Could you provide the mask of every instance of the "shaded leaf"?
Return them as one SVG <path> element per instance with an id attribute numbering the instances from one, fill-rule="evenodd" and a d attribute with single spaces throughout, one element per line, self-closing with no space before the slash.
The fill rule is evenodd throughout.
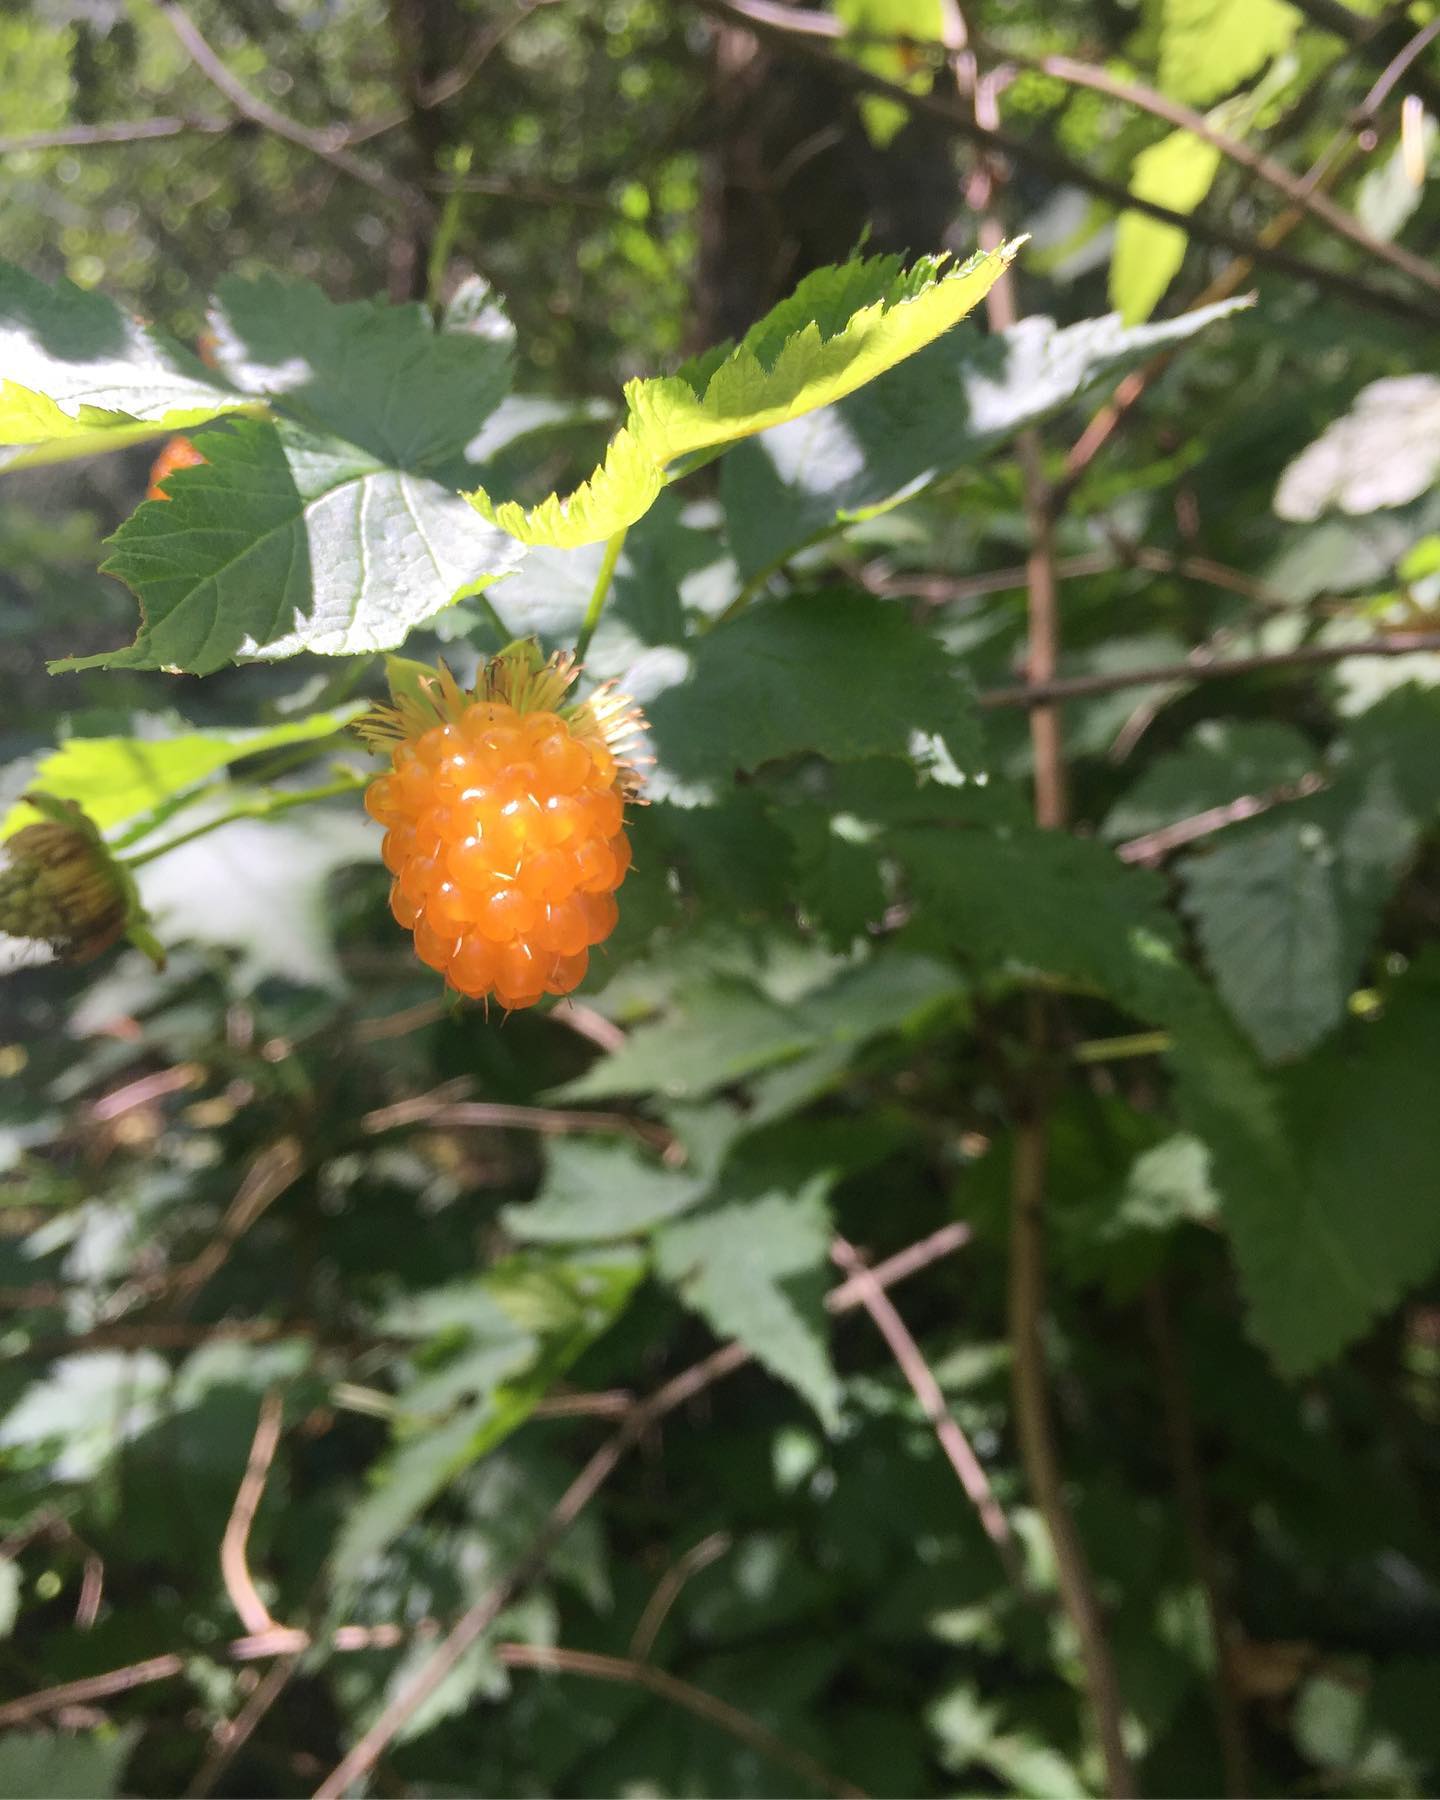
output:
<path id="1" fill-rule="evenodd" d="M 0 1791 L 17 1796 L 34 1796 L 49 1800 L 107 1800 L 120 1791 L 125 1766 L 143 1730 L 139 1722 L 118 1729 L 108 1727 L 76 1733 L 11 1732 L 0 1735 Z"/>
<path id="2" fill-rule="evenodd" d="M 553 1143 L 547 1157 L 546 1178 L 536 1199 L 524 1205 L 506 1207 L 502 1216 L 507 1229 L 518 1239 L 539 1242 L 603 1241 L 648 1231 L 696 1205 L 709 1187 L 708 1173 L 669 1169 L 628 1143 L 561 1142 Z"/>
<path id="3" fill-rule="evenodd" d="M 265 275 L 253 279 L 229 278 L 221 282 L 209 319 L 219 366 L 245 393 L 283 400 L 283 410 L 318 435 L 329 435 L 368 452 L 390 471 L 425 472 L 460 454 L 510 389 L 514 331 L 484 284 L 471 281 L 454 300 L 440 330 L 422 304 L 391 305 L 377 299 L 334 304 L 314 285 Z"/>
<path id="4" fill-rule="evenodd" d="M 1340 1021 L 1388 895 L 1412 851 L 1416 830 L 1386 770 L 1356 774 L 1332 790 L 1269 818 L 1231 829 L 1211 848 L 1186 858 L 1181 866 L 1186 902 L 1222 996 L 1267 1060 L 1283 1060 L 1308 1050 Z"/>
<path id="5" fill-rule="evenodd" d="M 666 1227 L 655 1240 L 658 1273 L 723 1337 L 736 1337 L 768 1368 L 795 1387 L 813 1405 L 828 1429 L 838 1422 L 839 1384 L 829 1360 L 823 1296 L 827 1283 L 830 1225 L 824 1197 L 829 1178 L 819 1177 L 794 1194 L 780 1193 L 720 1204 L 702 1216 Z"/>
<path id="6" fill-rule="evenodd" d="M 232 430 L 198 435 L 205 463 L 171 476 L 168 500 L 147 502 L 113 536 L 104 570 L 127 582 L 141 602 L 142 622 L 135 644 L 120 650 L 55 662 L 55 672 L 102 667 L 212 672 L 230 661 L 283 658 L 305 650 L 332 656 L 389 649 L 460 595 L 478 591 L 519 559 L 519 546 L 482 524 L 458 497 L 424 476 L 385 466 L 368 453 L 333 438 L 314 438 L 295 426 L 240 422 Z"/>
<path id="7" fill-rule="evenodd" d="M 1029 318 L 1001 334 L 983 334 L 965 324 L 845 399 L 736 446 L 722 467 L 721 486 L 730 542 L 744 577 L 772 568 L 799 547 L 843 523 L 908 497 L 938 477 L 967 465 L 1029 424 L 1040 422 L 1098 382 L 1113 380 L 1160 349 L 1183 341 L 1244 304 L 1230 301 L 1152 325 L 1126 328 L 1116 313 L 1059 329 L 1049 318 Z"/>
<path id="8" fill-rule="evenodd" d="M 1440 965 L 1432 953 L 1388 993 L 1380 1020 L 1356 1029 L 1354 1036 L 1294 1072 L 1285 1086 L 1290 1128 L 1304 1158 L 1304 1180 L 1297 1191 L 1275 1195 L 1276 1229 L 1284 1234 L 1286 1255 L 1276 1257 L 1255 1297 L 1258 1321 L 1286 1367 L 1304 1372 L 1334 1356 L 1440 1263 L 1440 1115 L 1433 1103 L 1435 1067 L 1440 1066 Z"/>
<path id="9" fill-rule="evenodd" d="M 971 687 L 956 661 L 927 633 L 912 626 L 900 610 L 857 595 L 831 593 L 757 604 L 697 640 L 688 678 L 657 696 L 647 708 L 658 765 L 654 787 L 663 796 L 670 781 L 712 781 L 735 770 L 754 770 L 767 761 L 812 751 L 839 761 L 909 751 L 916 732 L 939 735 L 960 768 L 974 768 L 980 754 Z"/>

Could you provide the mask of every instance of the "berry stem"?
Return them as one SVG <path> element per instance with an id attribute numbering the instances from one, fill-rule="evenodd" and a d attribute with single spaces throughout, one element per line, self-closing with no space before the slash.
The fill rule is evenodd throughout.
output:
<path id="1" fill-rule="evenodd" d="M 159 858 L 180 847 L 230 823 L 246 817 L 268 817 L 296 806 L 351 792 L 365 785 L 366 777 L 353 772 L 324 785 L 280 794 L 264 793 L 253 796 L 231 809 L 165 842 L 123 860 L 124 866 L 133 870 Z"/>
<path id="2" fill-rule="evenodd" d="M 629 528 L 625 527 L 607 540 L 594 589 L 576 641 L 575 654 L 577 662 L 582 661 L 587 652 L 600 618 Z"/>
<path id="3" fill-rule="evenodd" d="M 469 173 L 473 157 L 473 147 L 466 143 L 453 151 L 450 173 L 455 184 L 447 195 L 433 243 L 427 269 L 426 300 L 437 322 L 443 314 L 443 290 L 447 271 L 457 236 L 466 199 L 464 179 Z"/>

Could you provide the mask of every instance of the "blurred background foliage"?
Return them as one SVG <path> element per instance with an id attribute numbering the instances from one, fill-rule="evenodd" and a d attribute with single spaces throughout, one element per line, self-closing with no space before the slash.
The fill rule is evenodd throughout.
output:
<path id="1" fill-rule="evenodd" d="M 1153 1017 L 1098 997 L 1089 942 L 1150 925 L 1115 913 L 1089 854 L 1004 862 L 909 927 L 865 822 L 909 805 L 884 761 L 771 760 L 706 809 L 665 801 L 640 814 L 623 923 L 579 1007 L 500 1021 L 447 1008 L 389 920 L 373 836 L 352 802 L 230 825 L 147 870 L 143 887 L 171 956 L 159 975 L 132 950 L 85 969 L 20 969 L 0 994 L 0 1664 L 7 1698 L 167 1657 L 131 1688 L 0 1706 L 3 1792 L 305 1794 L 530 1542 L 575 1471 L 643 1396 L 733 1335 L 760 1359 L 651 1426 L 560 1545 L 384 1754 L 370 1791 L 420 1795 L 1083 1794 L 1107 1789 L 1074 1632 L 1015 1441 L 1005 1244 L 1024 996 L 994 976 L 1007 955 L 1068 977 L 1067 1023 L 1050 1084 L 1050 1364 L 1066 1484 L 1101 1599 L 1143 1792 L 1424 1795 L 1440 1786 L 1440 1149 L 1435 1134 L 1440 763 L 1440 403 L 1435 6 L 1305 0 L 984 0 L 957 13 L 947 0 L 849 0 L 805 16 L 756 0 L 13 0 L 0 21 L 0 221 L 8 260 L 109 294 L 189 342 L 219 276 L 281 270 L 344 298 L 423 296 L 443 195 L 464 186 L 443 286 L 478 271 L 504 296 L 545 429 L 513 452 L 513 486 L 536 495 L 585 473 L 613 423 L 617 384 L 745 327 L 810 268 L 853 249 L 970 251 L 987 209 L 1031 237 L 1016 276 L 1023 315 L 1171 317 L 1228 283 L 1258 303 L 1181 353 L 1102 443 L 1081 435 L 1107 388 L 1044 428 L 1063 610 L 1064 743 L 1075 829 L 1161 871 L 1193 955 L 1287 1105 L 1314 1216 L 1276 1228 L 1323 1351 L 1282 1374 L 1247 1326 L 1203 1148 L 1169 1118 Z M 134 601 L 95 565 L 147 482 L 144 447 L 0 486 L 0 747 L 7 803 L 59 741 L 279 723 L 373 688 L 373 668 L 306 658 L 209 676 L 45 674 L 46 658 L 104 650 L 130 633 Z M 851 683 L 920 683 L 937 641 L 985 692 L 1012 687 L 1025 652 L 1024 463 L 1010 444 L 788 564 L 785 582 L 835 589 L 838 617 L 898 602 L 932 649 L 852 651 Z M 720 610 L 758 565 L 776 476 L 735 456 L 725 476 L 637 533 L 597 658 L 617 669 Z M 879 1260 L 955 1222 L 972 1235 L 894 1296 L 1012 1526 L 998 1557 L 903 1373 L 866 1317 L 820 1330 L 832 1230 Z M 247 1658 L 220 1550 L 267 1400 L 283 1393 L 281 1441 L 248 1542 L 261 1610 L 316 1639 L 306 1653 Z M 951 821 L 1025 841 L 1032 754 L 1022 707 L 984 710 L 987 784 L 948 789 Z M 508 591 L 518 613 L 562 642 L 575 613 L 559 565 L 537 552 Z M 462 602 L 418 646 L 465 663 L 498 645 L 486 607 Z M 1360 238 L 1294 207 L 1254 155 L 1342 207 Z M 996 168 L 966 126 L 989 107 L 1012 143 Z M 238 762 L 235 780 L 286 780 L 284 750 Z M 986 923 L 1010 910 L 1045 922 L 1015 944 Z M 1250 164 L 1176 124 L 1195 108 Z M 1249 655 L 1262 667 L 1214 681 L 1194 664 Z M 1127 188 L 1194 223 L 1121 212 Z M 1398 654 L 1339 661 L 1339 645 L 1390 638 Z"/>

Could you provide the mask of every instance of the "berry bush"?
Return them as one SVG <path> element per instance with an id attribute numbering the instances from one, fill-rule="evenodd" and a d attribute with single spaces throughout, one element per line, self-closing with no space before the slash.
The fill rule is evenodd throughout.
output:
<path id="1" fill-rule="evenodd" d="M 47 6 L 24 0 L 0 32 L 1 158 L 15 173 L 0 281 L 0 951 L 0 1793 L 423 1795 L 1429 1794 L 1440 1781 L 1440 949 L 1440 470 L 1434 9 L 1222 0 L 963 8 L 931 0 L 460 5 L 434 0 Z"/>

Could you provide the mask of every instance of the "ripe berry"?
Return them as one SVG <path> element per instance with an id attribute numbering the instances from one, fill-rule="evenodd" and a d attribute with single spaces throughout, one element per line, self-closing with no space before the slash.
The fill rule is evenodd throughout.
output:
<path id="1" fill-rule="evenodd" d="M 509 1011 L 573 990 L 586 975 L 589 950 L 609 937 L 619 917 L 614 895 L 631 863 L 622 817 L 638 783 L 623 753 L 641 721 L 629 702 L 608 691 L 576 706 L 564 698 L 577 672 L 573 659 L 560 654 L 543 664 L 534 645 L 522 642 L 504 651 L 483 670 L 473 693 L 463 693 L 445 668 L 433 672 L 391 659 L 394 706 L 377 708 L 361 726 L 374 747 L 388 751 L 391 766 L 366 789 L 365 808 L 386 830 L 380 854 L 392 876 L 391 909 L 399 924 L 413 932 L 416 954 L 467 998 L 493 998 Z"/>
<path id="2" fill-rule="evenodd" d="M 146 500 L 167 500 L 171 498 L 162 485 L 168 476 L 176 470 L 201 464 L 206 460 L 188 437 L 179 435 L 169 438 L 152 465 Z"/>

